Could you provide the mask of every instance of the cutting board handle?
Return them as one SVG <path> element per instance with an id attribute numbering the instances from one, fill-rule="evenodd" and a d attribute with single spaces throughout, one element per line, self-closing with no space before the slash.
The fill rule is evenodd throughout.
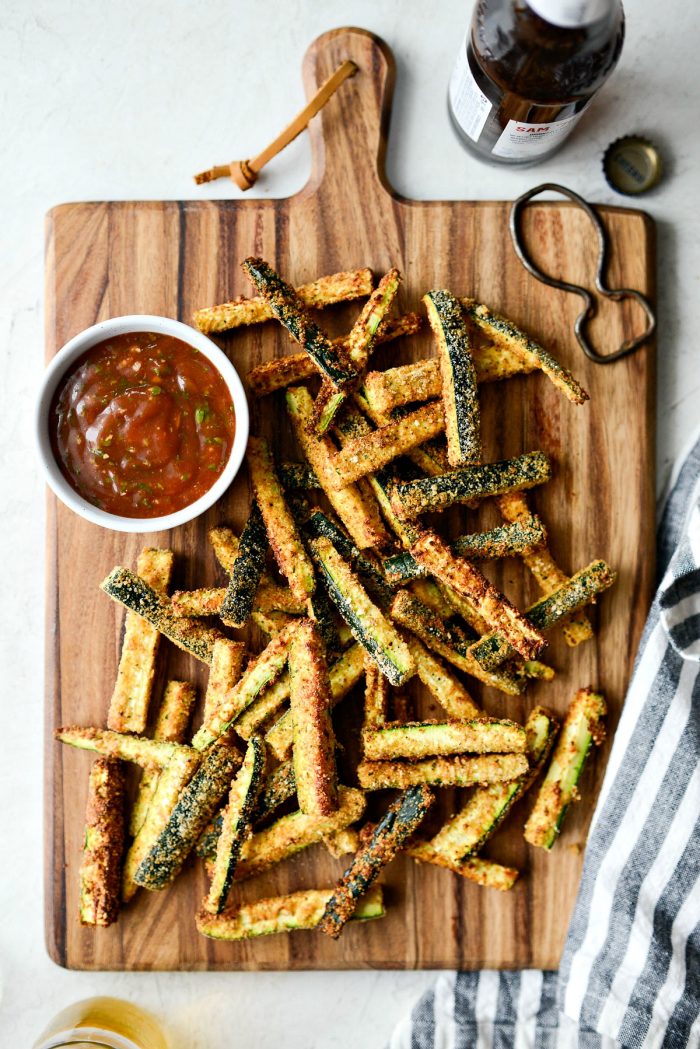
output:
<path id="1" fill-rule="evenodd" d="M 381 187 L 389 191 L 384 172 L 387 135 L 395 78 L 395 62 L 392 51 L 382 39 L 362 28 L 344 27 L 329 31 L 316 38 L 307 51 L 303 63 L 303 80 L 306 93 L 309 99 L 344 60 L 352 59 L 358 67 L 358 72 L 344 83 L 309 125 L 312 150 L 312 173 L 305 192 L 323 190 L 323 184 L 335 184 L 334 197 L 338 198 L 338 186 L 364 183 L 368 192 Z M 364 143 L 363 151 L 357 152 L 356 143 Z M 361 199 L 354 201 L 361 206 Z"/>

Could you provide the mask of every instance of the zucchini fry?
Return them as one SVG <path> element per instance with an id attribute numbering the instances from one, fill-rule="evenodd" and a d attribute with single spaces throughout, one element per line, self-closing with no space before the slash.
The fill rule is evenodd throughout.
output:
<path id="1" fill-rule="evenodd" d="M 297 288 L 296 294 L 303 305 L 308 308 L 320 309 L 333 304 L 366 296 L 371 293 L 374 284 L 371 269 L 360 269 L 325 276 Z M 196 310 L 193 316 L 194 326 L 204 333 L 218 333 L 242 326 L 260 323 L 273 318 L 275 314 L 265 297 L 242 298 L 221 304 Z"/>
<path id="2" fill-rule="evenodd" d="M 280 389 L 300 383 L 317 375 L 318 371 L 313 361 L 306 353 L 302 352 L 270 360 L 258 366 L 248 373 L 247 380 L 255 395 L 259 397 L 270 394 Z M 422 328 L 422 318 L 417 313 L 410 313 L 394 318 L 386 318 L 379 328 L 374 345 L 390 342 L 397 338 L 414 334 Z M 343 337 L 333 342 L 344 343 L 347 337 Z"/>
<path id="3" fill-rule="evenodd" d="M 339 807 L 336 812 L 324 817 L 315 817 L 296 811 L 284 816 L 268 827 L 257 832 L 244 843 L 235 875 L 235 880 L 247 878 L 289 858 L 305 848 L 321 841 L 326 837 L 357 822 L 365 811 L 365 794 L 360 790 L 340 786 L 338 792 Z"/>
<path id="4" fill-rule="evenodd" d="M 528 771 L 510 783 L 496 784 L 476 790 L 458 813 L 448 821 L 428 844 L 433 851 L 441 856 L 453 867 L 469 856 L 479 851 L 507 816 L 515 803 L 530 787 L 542 769 L 551 750 L 558 727 L 557 719 L 539 706 L 530 715 L 526 723 Z"/>
<path id="5" fill-rule="evenodd" d="M 481 572 L 466 559 L 454 557 L 448 545 L 434 533 L 426 530 L 411 550 L 414 557 L 430 573 L 473 604 L 479 615 L 495 630 L 500 632 L 524 659 L 533 659 L 547 643 L 532 621 L 526 619 L 520 611 L 484 577 Z"/>
<path id="6" fill-rule="evenodd" d="M 232 573 L 239 550 L 239 539 L 229 526 L 218 526 L 209 530 L 209 537 L 216 559 L 227 574 Z"/>
<path id="7" fill-rule="evenodd" d="M 290 691 L 290 681 L 288 672 L 284 671 L 276 681 L 261 692 L 236 720 L 233 725 L 235 732 L 245 740 L 249 740 L 252 735 L 260 731 L 266 723 L 274 717 L 289 699 Z"/>
<path id="8" fill-rule="evenodd" d="M 240 755 L 236 750 L 222 745 L 217 745 L 209 749 L 197 771 L 181 793 L 164 827 L 148 852 L 141 861 L 133 876 L 136 884 L 153 891 L 162 890 L 175 878 L 230 786 L 232 777 L 240 764 Z"/>
<path id="9" fill-rule="evenodd" d="M 293 724 L 293 761 L 297 796 L 300 810 L 307 815 L 326 816 L 337 810 L 337 773 L 335 763 L 335 740 L 330 713 L 332 699 L 324 646 L 315 624 L 309 619 L 302 619 L 290 643 L 289 656 L 290 705 Z"/>
<path id="10" fill-rule="evenodd" d="M 451 755 L 463 753 L 519 753 L 524 751 L 526 746 L 526 731 L 513 721 L 484 718 L 469 721 L 429 722 L 402 724 L 387 724 L 378 728 L 363 730 L 362 738 L 366 760 L 379 761 L 402 759 L 420 760 L 426 757 Z"/>
<path id="11" fill-rule="evenodd" d="M 381 469 L 397 457 L 404 455 L 438 435 L 444 428 L 444 411 L 440 402 L 432 402 L 367 434 L 347 441 L 341 451 L 334 456 L 333 463 L 337 476 L 334 480 L 334 488 L 341 488 L 354 483 L 369 474 Z"/>
<path id="12" fill-rule="evenodd" d="M 239 542 L 237 554 L 231 569 L 229 582 L 221 606 L 219 614 L 226 625 L 236 628 L 243 627 L 252 611 L 255 595 L 263 573 L 268 545 L 268 537 L 262 511 L 258 501 L 254 499 Z"/>
<path id="13" fill-rule="evenodd" d="M 570 578 L 560 587 L 531 606 L 524 614 L 525 619 L 540 631 L 549 629 L 574 611 L 592 602 L 596 596 L 612 586 L 617 576 L 603 560 L 593 562 Z M 483 667 L 488 670 L 493 670 L 515 653 L 502 633 L 497 632 L 486 635 L 472 645 L 469 650 L 470 655 Z"/>
<path id="14" fill-rule="evenodd" d="M 193 739 L 192 744 L 197 750 L 203 750 L 211 745 L 232 726 L 234 722 L 262 691 L 279 677 L 287 661 L 289 648 L 293 634 L 298 624 L 294 622 L 280 632 L 248 667 L 239 681 L 221 700 L 218 709 L 206 719 Z"/>
<path id="15" fill-rule="evenodd" d="M 171 680 L 167 682 L 158 712 L 153 734 L 153 740 L 176 743 L 184 743 L 187 737 L 187 731 L 196 697 L 196 688 L 188 682 Z M 135 837 L 145 818 L 156 788 L 159 772 L 158 768 L 144 767 L 129 817 L 129 828 L 131 835 Z"/>
<path id="16" fill-rule="evenodd" d="M 409 789 L 391 805 L 376 827 L 369 843 L 356 856 L 327 903 L 319 927 L 325 933 L 335 939 L 339 937 L 346 923 L 356 910 L 359 900 L 370 888 L 383 869 L 405 845 L 425 817 L 434 801 L 434 797 L 428 786 L 420 785 Z"/>
<path id="17" fill-rule="evenodd" d="M 408 847 L 407 853 L 415 859 L 421 862 L 425 862 L 440 866 L 482 886 L 496 889 L 500 891 L 507 891 L 512 888 L 521 873 L 517 869 L 504 866 L 478 856 L 470 856 L 458 862 L 453 862 L 441 853 L 433 849 L 430 842 L 420 842 Z"/>
<path id="18" fill-rule="evenodd" d="M 480 415 L 476 372 L 471 353 L 471 344 L 459 301 L 448 290 L 429 291 L 423 298 L 424 303 L 437 346 L 449 463 L 454 467 L 479 462 L 481 458 Z"/>
<path id="19" fill-rule="evenodd" d="M 192 619 L 177 618 L 172 613 L 169 600 L 157 592 L 127 568 L 115 567 L 100 585 L 102 590 L 116 602 L 121 604 L 141 617 L 176 645 L 201 661 L 210 664 L 214 642 L 223 636 L 220 631 Z"/>
<path id="20" fill-rule="evenodd" d="M 511 524 L 498 526 L 483 532 L 463 535 L 450 543 L 450 549 L 454 555 L 472 561 L 499 559 L 504 557 L 527 554 L 539 548 L 546 540 L 546 533 L 541 521 L 536 515 L 531 515 L 527 521 L 518 521 Z M 412 556 L 408 550 L 383 560 L 383 568 L 388 581 L 392 584 L 400 584 L 425 574 L 426 570 Z"/>
<path id="21" fill-rule="evenodd" d="M 181 793 L 190 781 L 200 764 L 200 756 L 190 748 L 180 747 L 158 778 L 155 791 L 144 820 L 126 855 L 122 876 L 122 898 L 125 903 L 132 898 L 138 889 L 134 876 L 142 861 L 148 854 L 167 824 Z"/>
<path id="22" fill-rule="evenodd" d="M 565 583 L 569 577 L 559 568 L 546 544 L 546 538 L 536 549 L 520 551 L 523 562 L 527 567 L 545 596 Z M 513 492 L 504 494 L 495 498 L 498 508 L 505 520 L 517 524 L 523 524 L 529 518 L 530 512 L 525 494 Z M 563 636 L 571 648 L 593 637 L 592 625 L 585 611 L 580 610 L 561 623 Z"/>
<path id="23" fill-rule="evenodd" d="M 430 652 L 416 637 L 407 634 L 404 638 L 415 661 L 418 676 L 433 697 L 454 720 L 471 720 L 482 716 L 482 712 L 462 684 L 435 655 Z"/>
<path id="24" fill-rule="evenodd" d="M 233 880 L 243 841 L 249 836 L 256 807 L 262 784 L 266 758 L 264 742 L 257 736 L 252 736 L 248 744 L 243 763 L 231 786 L 227 804 L 223 811 L 221 831 L 218 838 L 213 876 L 208 894 L 203 903 L 203 909 L 213 914 L 220 914 L 224 909 Z"/>
<path id="25" fill-rule="evenodd" d="M 382 608 L 388 607 L 393 598 L 393 592 L 387 585 L 382 574 L 370 557 L 362 553 L 333 521 L 320 510 L 315 509 L 304 522 L 304 532 L 312 539 L 324 538 L 329 540 L 344 559 L 348 561 L 372 599 Z"/>
<path id="26" fill-rule="evenodd" d="M 344 347 L 356 369 L 355 386 L 360 382 L 373 348 L 378 330 L 391 307 L 401 282 L 401 276 L 398 270 L 392 268 L 381 279 L 376 289 L 372 293 L 344 342 Z M 347 397 L 347 389 L 338 390 L 327 379 L 322 382 L 320 391 L 314 406 L 314 418 L 315 428 L 318 433 L 328 432 L 335 416 Z"/>
<path id="27" fill-rule="evenodd" d="M 466 314 L 495 345 L 519 356 L 525 363 L 543 371 L 554 385 L 572 402 L 580 405 L 589 399 L 589 395 L 572 375 L 547 351 L 506 318 L 492 312 L 487 306 L 477 303 L 472 299 L 461 299 Z"/>
<path id="28" fill-rule="evenodd" d="M 173 592 L 171 600 L 172 613 L 178 618 L 220 615 L 222 611 L 222 605 L 227 592 L 226 587 L 215 587 Z M 305 613 L 305 603 L 293 597 L 289 589 L 279 586 L 267 578 L 264 572 L 254 597 L 251 616 L 255 613 L 264 613 L 283 611 L 296 616 Z"/>
<path id="29" fill-rule="evenodd" d="M 127 612 L 124 625 L 124 638 L 114 691 L 111 697 L 107 720 L 108 727 L 116 731 L 140 734 L 145 731 L 155 670 L 156 658 L 160 637 L 158 630 L 133 612 Z M 157 593 L 165 595 L 171 578 L 174 558 L 173 551 L 166 549 L 144 548 L 137 559 L 137 574 Z"/>
<path id="30" fill-rule="evenodd" d="M 203 910 L 195 917 L 198 931 L 208 937 L 219 940 L 238 941 L 279 933 L 317 928 L 334 889 L 308 889 L 282 896 L 257 900 L 251 903 L 228 909 L 222 914 L 215 916 Z M 385 913 L 381 886 L 374 886 L 358 904 L 352 920 L 363 921 L 384 917 Z"/>
<path id="31" fill-rule="evenodd" d="M 301 387 L 291 387 L 286 394 L 287 410 L 293 425 L 297 441 L 317 476 L 332 507 L 357 545 L 361 549 L 387 545 L 389 537 L 379 515 L 377 507 L 364 498 L 357 486 L 352 485 L 340 490 L 334 489 L 335 473 L 332 463 L 336 450 L 329 437 L 318 437 L 311 432 L 313 404 L 309 391 Z"/>
<path id="32" fill-rule="evenodd" d="M 511 459 L 482 465 L 465 467 L 448 473 L 395 484 L 391 496 L 392 509 L 402 520 L 415 518 L 423 513 L 441 511 L 457 503 L 464 503 L 509 491 L 527 489 L 548 481 L 551 476 L 551 464 L 548 456 L 542 451 L 532 451 Z"/>
<path id="33" fill-rule="evenodd" d="M 552 848 L 561 829 L 569 804 L 579 798 L 577 787 L 591 744 L 600 745 L 605 737 L 604 721 L 607 711 L 604 696 L 587 688 L 577 692 L 568 710 L 544 780 L 538 792 L 534 806 L 525 827 L 525 840 L 531 844 L 548 850 Z"/>
<path id="34" fill-rule="evenodd" d="M 423 783 L 443 787 L 468 787 L 485 784 L 507 782 L 520 776 L 528 770 L 527 758 L 521 754 L 488 754 L 490 755 L 437 757 L 414 761 L 364 761 L 357 765 L 357 775 L 360 786 L 367 790 L 394 789 L 405 789 L 410 786 Z"/>
<path id="35" fill-rule="evenodd" d="M 410 678 L 415 671 L 415 666 L 407 646 L 394 627 L 371 600 L 348 563 L 344 560 L 330 541 L 324 537 L 309 541 L 311 554 L 321 574 L 329 596 L 359 642 L 392 684 L 401 685 Z"/>
<path id="36" fill-rule="evenodd" d="M 329 672 L 332 706 L 337 705 L 351 690 L 364 674 L 365 653 L 360 644 L 352 644 L 330 668 Z M 267 732 L 265 738 L 266 743 L 280 761 L 286 761 L 291 752 L 293 743 L 293 722 L 291 711 L 286 711 Z"/>
<path id="37" fill-rule="evenodd" d="M 225 638 L 216 641 L 213 647 L 211 664 L 204 701 L 204 722 L 207 723 L 218 717 L 219 710 L 227 695 L 234 687 L 242 675 L 246 654 L 245 644 Z"/>
<path id="38" fill-rule="evenodd" d="M 494 671 L 487 671 L 470 655 L 469 642 L 459 642 L 449 633 L 443 620 L 425 604 L 405 590 L 400 590 L 396 595 L 391 606 L 390 615 L 393 620 L 420 639 L 426 647 L 444 658 L 459 669 L 475 677 L 482 682 L 510 695 L 519 695 L 524 689 L 524 684 L 515 674 L 501 667 Z"/>
<path id="39" fill-rule="evenodd" d="M 338 389 L 351 388 L 357 379 L 356 369 L 343 344 L 333 343 L 314 321 L 294 289 L 287 283 L 263 259 L 250 257 L 242 262 L 243 270 L 257 289 L 267 301 L 274 316 L 287 330 L 292 337 L 310 357 L 319 371 Z"/>
<path id="40" fill-rule="evenodd" d="M 79 872 L 80 882 L 79 913 L 81 925 L 107 927 L 117 920 L 120 905 L 121 863 L 125 839 L 125 778 L 122 763 L 99 756 L 94 762 L 90 772 L 83 853 Z"/>
<path id="41" fill-rule="evenodd" d="M 54 735 L 57 740 L 79 749 L 90 751 L 105 757 L 133 762 L 144 768 L 164 768 L 178 754 L 195 754 L 191 747 L 175 743 L 154 740 L 97 728 L 62 727 L 56 730 Z"/>
<path id="42" fill-rule="evenodd" d="M 262 516 L 269 541 L 279 570 L 287 578 L 292 595 L 296 600 L 303 601 L 313 594 L 315 585 L 314 571 L 286 502 L 275 468 L 271 452 L 266 441 L 256 437 L 250 437 L 248 443 L 247 458 L 253 490 Z"/>

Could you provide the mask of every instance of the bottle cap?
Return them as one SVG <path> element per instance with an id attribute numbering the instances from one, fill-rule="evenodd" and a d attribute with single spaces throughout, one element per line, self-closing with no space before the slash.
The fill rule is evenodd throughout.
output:
<path id="1" fill-rule="evenodd" d="M 629 135 L 615 140 L 607 149 L 603 158 L 603 169 L 606 179 L 611 187 L 618 192 L 627 195 L 637 195 L 646 192 L 657 184 L 662 175 L 662 163 L 660 155 L 653 143 L 639 136 Z"/>

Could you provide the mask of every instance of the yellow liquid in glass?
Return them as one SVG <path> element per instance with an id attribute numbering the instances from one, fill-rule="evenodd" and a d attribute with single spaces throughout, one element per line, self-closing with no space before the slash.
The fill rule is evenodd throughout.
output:
<path id="1" fill-rule="evenodd" d="M 34 1049 L 47 1049 L 51 1047 L 70 1046 L 74 1049 L 92 1047 L 105 1047 L 109 1049 L 168 1049 L 168 1044 L 162 1030 L 151 1015 L 129 1002 L 109 997 L 95 997 L 74 1004 L 61 1011 L 51 1022 L 34 1045 Z"/>

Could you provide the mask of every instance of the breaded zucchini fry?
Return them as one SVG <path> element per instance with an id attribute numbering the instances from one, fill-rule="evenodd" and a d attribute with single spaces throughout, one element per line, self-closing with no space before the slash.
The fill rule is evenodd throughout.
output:
<path id="1" fill-rule="evenodd" d="M 352 485 L 340 490 L 334 488 L 334 470 L 331 462 L 337 451 L 328 437 L 319 437 L 311 432 L 313 405 L 309 392 L 301 387 L 294 387 L 287 390 L 286 398 L 287 410 L 293 425 L 297 440 L 315 472 L 332 507 L 359 548 L 363 549 L 388 544 L 389 537 L 379 515 L 377 507 L 365 499 L 357 487 Z"/>
<path id="2" fill-rule="evenodd" d="M 124 638 L 114 691 L 111 698 L 107 719 L 108 727 L 116 731 L 140 734 L 145 731 L 160 635 L 157 629 L 134 612 L 127 612 L 124 625 Z M 137 559 L 137 574 L 149 586 L 159 594 L 166 594 L 171 579 L 174 557 L 173 551 L 167 549 L 144 548 Z"/>
<path id="3" fill-rule="evenodd" d="M 214 642 L 224 635 L 217 630 L 192 619 L 177 618 L 172 613 L 169 600 L 158 593 L 130 570 L 123 567 L 115 567 L 101 584 L 101 589 L 114 600 L 140 616 L 176 645 L 207 664 L 211 664 L 211 655 Z"/>
<path id="4" fill-rule="evenodd" d="M 449 464 L 454 467 L 479 462 L 481 458 L 480 415 L 476 372 L 471 353 L 471 344 L 459 301 L 448 290 L 429 291 L 423 298 L 437 347 L 441 378 L 441 387 Z"/>
<path id="5" fill-rule="evenodd" d="M 415 859 L 421 862 L 425 862 L 440 866 L 482 886 L 496 889 L 500 891 L 507 891 L 512 888 L 521 873 L 517 869 L 504 866 L 478 856 L 470 856 L 465 859 L 455 863 L 441 853 L 433 849 L 430 842 L 420 842 L 408 847 L 407 853 Z"/>
<path id="6" fill-rule="evenodd" d="M 505 596 L 498 591 L 474 565 L 462 558 L 455 558 L 449 547 L 436 533 L 425 530 L 411 549 L 413 556 L 430 574 L 439 579 L 472 603 L 476 610 L 493 629 L 498 631 L 524 659 L 534 658 L 547 643 L 531 620 L 527 619 Z"/>
<path id="7" fill-rule="evenodd" d="M 240 755 L 236 750 L 219 744 L 210 748 L 204 757 L 201 765 L 179 796 L 166 824 L 148 852 L 141 861 L 133 876 L 136 884 L 153 891 L 163 889 L 175 878 L 230 786 L 233 775 L 240 764 Z"/>
<path id="8" fill-rule="evenodd" d="M 261 508 L 258 501 L 254 499 L 238 545 L 237 553 L 231 569 L 229 582 L 221 606 L 219 614 L 226 625 L 236 628 L 243 627 L 251 613 L 257 589 L 264 570 L 266 553 L 268 546 L 268 535 Z"/>
<path id="9" fill-rule="evenodd" d="M 425 817 L 434 801 L 434 797 L 428 786 L 420 785 L 409 789 L 391 805 L 377 825 L 368 844 L 356 856 L 327 903 L 319 927 L 323 932 L 335 939 L 341 934 L 344 926 L 354 913 L 360 899 L 374 883 L 383 869 L 405 845 Z"/>
<path id="10" fill-rule="evenodd" d="M 334 304 L 366 296 L 371 293 L 374 284 L 370 268 L 327 275 L 297 288 L 296 294 L 304 307 L 318 309 Z M 240 326 L 260 323 L 275 317 L 272 307 L 264 296 L 238 299 L 218 305 L 197 310 L 193 315 L 194 326 L 204 333 L 218 333 Z"/>
<path id="11" fill-rule="evenodd" d="M 247 459 L 254 493 L 263 518 L 270 544 L 280 572 L 287 578 L 292 595 L 297 601 L 304 601 L 314 592 L 315 582 L 313 567 L 307 555 L 277 477 L 272 456 L 267 442 L 260 438 L 250 437 L 248 443 Z"/>
<path id="12" fill-rule="evenodd" d="M 534 806 L 525 827 L 525 839 L 531 844 L 548 850 L 552 848 L 560 831 L 569 805 L 580 797 L 577 788 L 591 744 L 600 745 L 605 737 L 604 721 L 607 711 L 605 700 L 602 695 L 587 688 L 577 692 L 568 710 L 548 769 L 537 795 Z"/>
<path id="13" fill-rule="evenodd" d="M 391 622 L 387 620 L 380 610 L 371 600 L 350 566 L 342 557 L 328 539 L 320 538 L 309 541 L 310 552 L 320 572 L 330 598 L 358 641 L 393 685 L 401 685 L 410 678 L 416 670 L 409 650 Z"/>
<path id="14" fill-rule="evenodd" d="M 246 649 L 244 643 L 223 638 L 214 643 L 212 654 L 212 659 L 204 701 L 204 722 L 207 723 L 218 716 L 220 708 L 226 697 L 239 680 L 242 674 L 246 656 Z"/>
<path id="15" fill-rule="evenodd" d="M 357 767 L 358 783 L 367 790 L 404 789 L 415 784 L 425 783 L 436 786 L 453 787 L 469 787 L 481 784 L 498 783 L 514 779 L 526 772 L 528 767 L 526 756 L 519 754 L 497 754 L 493 755 L 436 757 L 417 761 L 363 761 Z"/>
<path id="16" fill-rule="evenodd" d="M 402 759 L 418 760 L 433 756 L 447 756 L 464 753 L 522 753 L 526 746 L 525 730 L 513 721 L 482 717 L 471 721 L 429 722 L 402 724 L 387 724 L 377 728 L 363 730 L 362 737 L 365 759 L 371 761 L 382 761 Z"/>
<path id="17" fill-rule="evenodd" d="M 376 663 L 369 658 L 365 658 L 365 683 L 363 727 L 369 729 L 380 727 L 388 720 L 389 712 L 389 684 L 387 678 L 380 672 Z"/>
<path id="18" fill-rule="evenodd" d="M 506 318 L 494 313 L 486 306 L 471 299 L 462 299 L 462 304 L 468 317 L 498 346 L 509 352 L 517 354 L 524 362 L 544 372 L 555 386 L 572 402 L 580 405 L 589 399 L 589 395 L 572 375 L 547 351 Z"/>
<path id="19" fill-rule="evenodd" d="M 57 740 L 79 749 L 90 751 L 105 757 L 133 762 L 144 768 L 165 768 L 176 754 L 194 755 L 193 748 L 176 743 L 154 740 L 97 728 L 62 727 L 56 730 L 54 735 Z"/>
<path id="20" fill-rule="evenodd" d="M 264 743 L 260 737 L 252 736 L 248 744 L 242 765 L 232 783 L 227 802 L 222 814 L 222 826 L 217 842 L 213 876 L 208 894 L 203 903 L 203 909 L 213 914 L 220 914 L 224 909 L 233 880 L 242 845 L 250 833 L 263 779 L 266 757 Z"/>
<path id="21" fill-rule="evenodd" d="M 290 706 L 293 724 L 293 759 L 297 796 L 300 810 L 309 815 L 326 816 L 337 810 L 337 774 L 335 762 L 335 738 L 330 714 L 332 698 L 324 646 L 319 633 L 312 620 L 302 618 L 292 639 L 289 651 Z"/>
<path id="22" fill-rule="evenodd" d="M 441 511 L 457 503 L 463 503 L 513 490 L 527 489 L 548 481 L 551 476 L 551 464 L 548 456 L 542 451 L 532 451 L 511 459 L 482 465 L 465 467 L 448 473 L 395 484 L 391 496 L 391 504 L 394 511 L 401 519 L 412 519 L 423 513 Z"/>
<path id="23" fill-rule="evenodd" d="M 197 930 L 204 935 L 214 939 L 236 941 L 298 930 L 315 929 L 321 920 L 327 903 L 333 893 L 334 889 L 308 889 L 286 895 L 258 900 L 229 909 L 216 917 L 203 910 L 196 917 Z M 385 913 L 381 886 L 374 886 L 359 903 L 351 920 L 364 921 L 383 917 Z"/>
<path id="24" fill-rule="evenodd" d="M 242 262 L 243 270 L 268 303 L 275 317 L 287 330 L 292 337 L 310 357 L 319 371 L 338 389 L 350 389 L 357 380 L 357 372 L 349 354 L 342 343 L 333 343 L 312 318 L 295 290 L 287 283 L 263 259 L 250 257 Z"/>
<path id="25" fill-rule="evenodd" d="M 289 699 L 290 691 L 290 681 L 288 672 L 284 671 L 274 683 L 264 689 L 243 712 L 236 720 L 233 725 L 235 732 L 244 739 L 248 741 L 254 733 L 261 731 L 265 724 L 275 716 Z"/>
<path id="26" fill-rule="evenodd" d="M 122 763 L 98 756 L 90 771 L 83 853 L 79 872 L 80 882 L 79 914 L 82 925 L 107 927 L 118 919 L 121 893 L 121 863 L 125 839 L 125 778 Z"/>

